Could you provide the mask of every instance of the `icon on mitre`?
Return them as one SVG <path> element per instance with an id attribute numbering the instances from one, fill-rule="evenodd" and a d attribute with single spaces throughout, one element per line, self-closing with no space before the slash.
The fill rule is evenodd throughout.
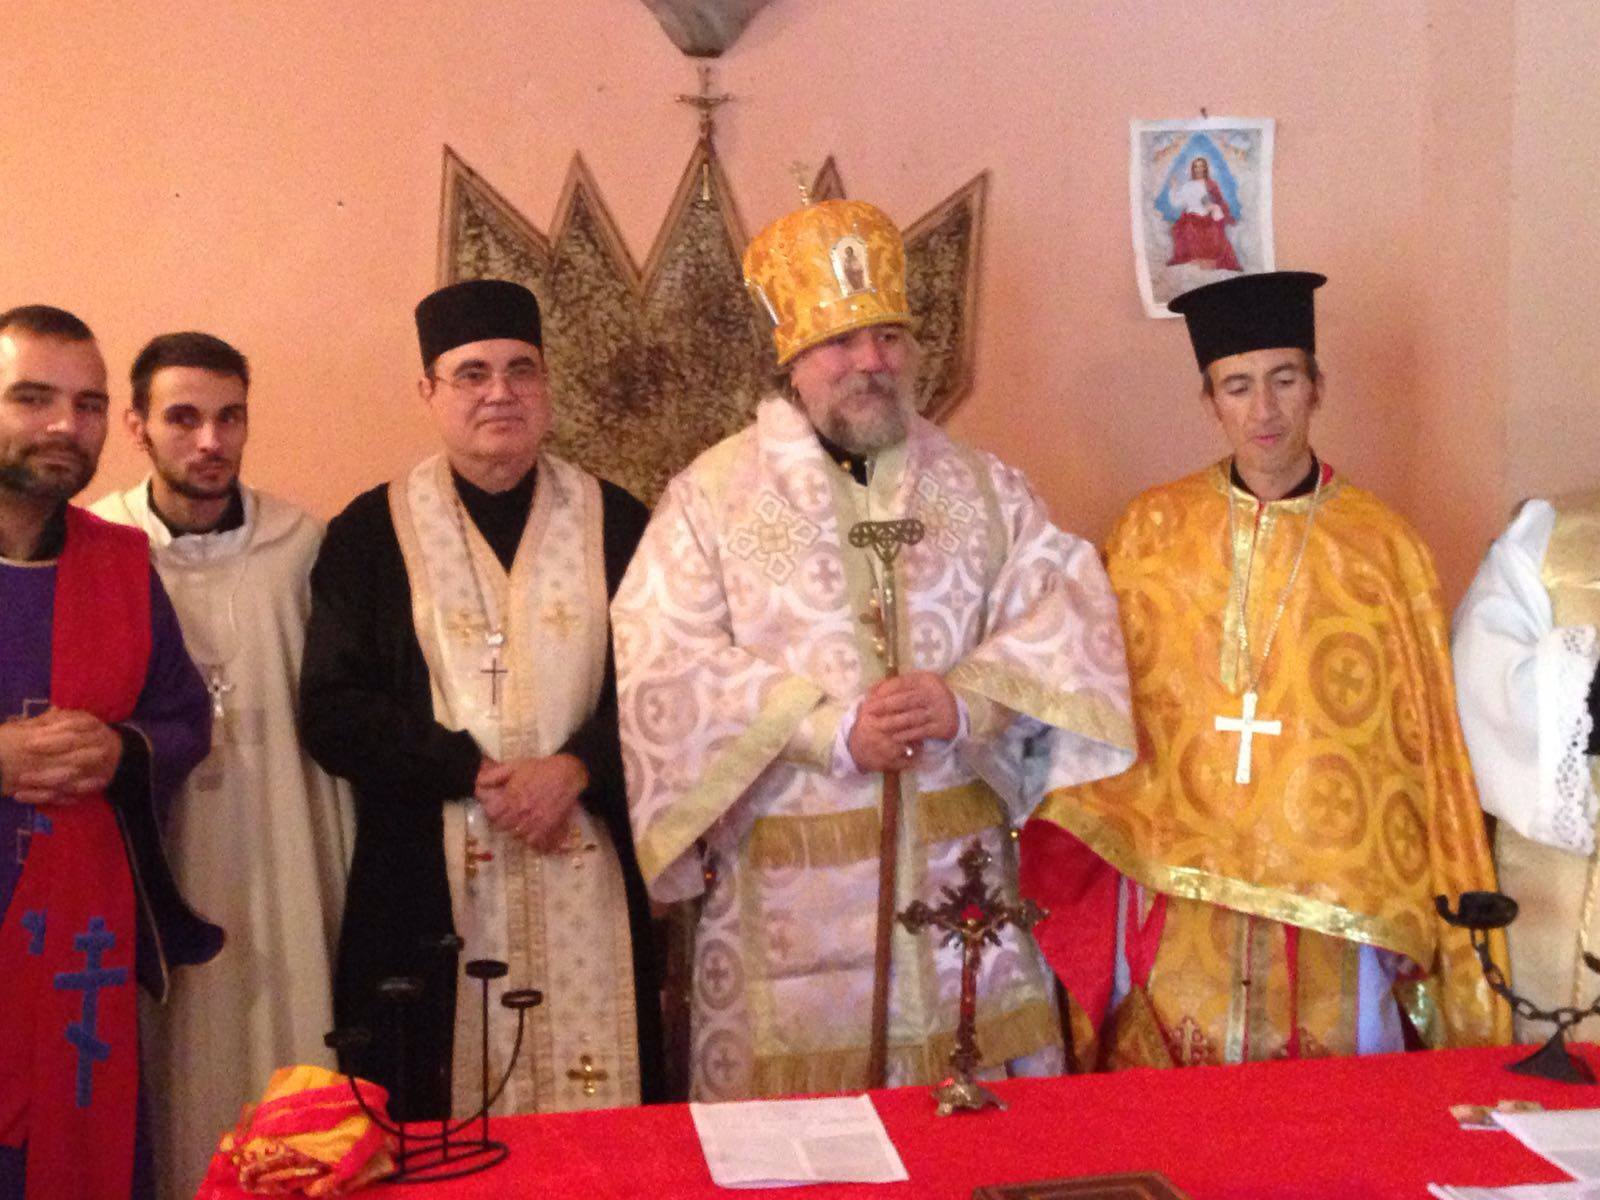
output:
<path id="1" fill-rule="evenodd" d="M 867 248 L 865 242 L 859 237 L 850 234 L 835 241 L 830 252 L 832 267 L 842 297 L 874 290 L 869 274 Z"/>

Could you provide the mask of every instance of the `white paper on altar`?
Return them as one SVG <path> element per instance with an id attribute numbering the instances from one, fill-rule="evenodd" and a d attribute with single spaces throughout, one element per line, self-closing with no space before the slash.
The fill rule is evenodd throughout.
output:
<path id="1" fill-rule="evenodd" d="M 876 1111 L 866 1094 L 853 1097 L 717 1103 L 691 1103 L 689 1107 L 713 1181 L 720 1187 L 751 1188 L 830 1182 L 881 1183 L 908 1181 L 909 1176 Z"/>
<path id="2" fill-rule="evenodd" d="M 1439 1200 L 1600 1200 L 1600 1181 L 1584 1180 L 1572 1182 L 1494 1187 L 1453 1187 L 1437 1184 L 1429 1184 L 1429 1194 Z"/>
<path id="3" fill-rule="evenodd" d="M 1493 1119 L 1530 1150 L 1582 1181 L 1600 1181 L 1600 1109 L 1589 1108 L 1527 1113 L 1494 1113 Z"/>

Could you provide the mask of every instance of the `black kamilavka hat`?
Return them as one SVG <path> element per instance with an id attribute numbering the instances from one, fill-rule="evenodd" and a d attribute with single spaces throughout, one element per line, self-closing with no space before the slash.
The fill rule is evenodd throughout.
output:
<path id="1" fill-rule="evenodd" d="M 1310 354 L 1315 352 L 1314 290 L 1327 282 L 1326 276 L 1313 272 L 1281 271 L 1240 275 L 1193 289 L 1169 301 L 1168 309 L 1184 316 L 1201 371 L 1220 358 L 1261 349 L 1298 347 Z"/>
<path id="2" fill-rule="evenodd" d="M 415 308 L 415 318 L 424 369 L 429 368 L 440 355 L 456 347 L 478 341 L 505 338 L 521 340 L 542 348 L 540 316 L 536 298 L 525 286 L 506 280 L 479 279 L 460 282 L 437 290 L 426 297 Z"/>

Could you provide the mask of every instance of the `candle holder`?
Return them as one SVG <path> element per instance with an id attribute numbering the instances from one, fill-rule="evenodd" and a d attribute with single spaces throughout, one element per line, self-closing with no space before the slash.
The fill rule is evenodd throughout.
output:
<path id="1" fill-rule="evenodd" d="M 396 1140 L 395 1172 L 383 1181 L 387 1183 L 431 1183 L 474 1175 L 494 1167 L 509 1157 L 509 1146 L 489 1137 L 489 1111 L 508 1083 L 520 1054 L 527 1012 L 542 1002 L 542 993 L 533 989 L 509 990 L 500 997 L 500 1005 L 517 1013 L 516 1035 L 504 1073 L 491 1091 L 489 1070 L 489 985 L 492 980 L 503 978 L 510 970 L 504 961 L 481 959 L 467 961 L 464 974 L 479 981 L 481 992 L 481 1054 L 480 1107 L 472 1114 L 455 1122 L 447 1113 L 434 1132 L 408 1130 L 408 1123 L 392 1122 L 370 1108 L 356 1087 L 354 1077 L 343 1069 L 343 1051 L 371 1044 L 372 1032 L 363 1025 L 335 1030 L 326 1035 L 325 1042 L 336 1054 L 361 1112 Z M 397 1097 L 404 1108 L 407 1010 L 424 994 L 422 981 L 413 977 L 390 977 L 380 982 L 377 989 L 382 1006 L 389 1011 L 397 1081 Z M 464 943 L 455 934 L 429 943 L 429 948 L 458 957 Z"/>
<path id="2" fill-rule="evenodd" d="M 1586 1008 L 1567 1006 L 1542 1010 L 1515 993 L 1488 952 L 1488 932 L 1511 925 L 1519 912 L 1515 900 L 1499 892 L 1468 891 L 1460 895 L 1459 910 L 1452 911 L 1445 895 L 1435 897 L 1437 913 L 1450 925 L 1470 929 L 1472 944 L 1491 990 L 1506 1000 L 1521 1020 L 1554 1024 L 1554 1032 L 1536 1052 L 1506 1067 L 1510 1071 L 1559 1082 L 1591 1085 L 1597 1082 L 1590 1064 L 1571 1055 L 1567 1045 L 1567 1033 L 1585 1019 L 1600 1013 L 1600 998 Z M 1600 959 L 1584 951 L 1583 962 L 1593 972 L 1600 974 Z"/>

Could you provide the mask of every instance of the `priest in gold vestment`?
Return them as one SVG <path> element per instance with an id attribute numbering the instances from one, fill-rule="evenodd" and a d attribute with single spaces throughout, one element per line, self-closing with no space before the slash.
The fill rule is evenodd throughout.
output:
<path id="1" fill-rule="evenodd" d="M 1493 874 L 1455 707 L 1439 590 L 1428 551 L 1405 522 L 1312 453 L 1308 433 L 1323 392 L 1315 356 L 1313 294 L 1323 276 L 1286 272 L 1227 279 L 1179 297 L 1203 375 L 1202 398 L 1232 444 L 1231 458 L 1136 498 L 1107 542 L 1108 569 L 1121 608 L 1133 687 L 1140 760 L 1127 774 L 1050 794 L 1024 837 L 1023 887 L 1056 911 L 1038 937 L 1071 996 L 1073 1035 L 1079 1066 L 1182 1065 L 1397 1050 L 1405 1044 L 1402 1010 L 1430 1044 L 1473 1045 L 1506 1041 L 1510 1014 L 1489 992 L 1465 934 L 1437 918 L 1433 897 L 1493 887 Z"/>
<path id="2" fill-rule="evenodd" d="M 1016 857 L 1009 831 L 1027 818 L 1042 791 L 1123 770 L 1133 758 L 1124 657 L 1112 594 L 1093 546 L 1058 529 L 1019 473 L 954 441 L 911 409 L 916 350 L 909 332 L 901 235 L 880 211 L 857 201 L 825 201 L 780 219 L 750 245 L 744 271 L 756 300 L 773 318 L 785 393 L 761 402 L 753 425 L 707 451 L 668 486 L 613 604 L 621 733 L 640 868 L 657 901 L 699 900 L 692 1012 L 691 1096 L 702 1101 L 859 1088 L 868 1084 L 884 769 L 900 768 L 895 911 L 960 883 L 958 857 L 976 839 L 994 858 L 989 881 L 1014 898 Z M 987 1074 L 1059 1072 L 1063 1049 L 1051 976 L 1030 937 L 1009 928 L 985 957 L 977 984 L 978 1035 Z M 934 936 L 895 929 L 888 983 L 886 1078 L 892 1084 L 930 1082 L 945 1074 L 956 1022 L 961 956 Z M 881 590 L 881 564 L 848 536 L 862 519 L 920 519 L 926 535 L 894 561 L 900 675 L 888 679 L 867 616 Z"/>

